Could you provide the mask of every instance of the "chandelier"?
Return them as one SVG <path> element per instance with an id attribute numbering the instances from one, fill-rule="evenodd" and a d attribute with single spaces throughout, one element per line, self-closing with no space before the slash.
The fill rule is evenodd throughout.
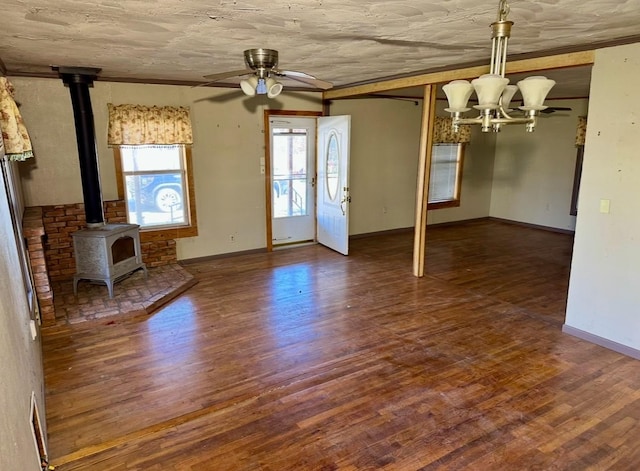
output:
<path id="1" fill-rule="evenodd" d="M 547 108 L 543 103 L 548 93 L 556 82 L 541 76 L 532 76 L 520 81 L 515 85 L 509 85 L 509 79 L 505 78 L 507 47 L 513 22 L 507 20 L 510 8 L 506 0 L 499 0 L 498 15 L 498 20 L 491 24 L 492 34 L 492 48 L 490 72 L 475 79 L 470 82 L 466 80 L 455 80 L 442 87 L 450 105 L 444 110 L 451 113 L 454 132 L 458 131 L 460 125 L 481 124 L 483 132 L 493 131 L 498 132 L 503 124 L 526 124 L 526 132 L 533 132 L 536 124 L 536 119 L 540 111 Z M 518 89 L 522 93 L 523 105 L 518 108 L 524 112 L 524 116 L 515 117 L 510 115 L 513 110 L 509 109 L 509 104 Z M 470 109 L 467 104 L 474 89 L 478 99 L 478 104 L 473 107 L 479 111 L 480 115 L 474 118 L 465 118 L 462 114 Z"/>

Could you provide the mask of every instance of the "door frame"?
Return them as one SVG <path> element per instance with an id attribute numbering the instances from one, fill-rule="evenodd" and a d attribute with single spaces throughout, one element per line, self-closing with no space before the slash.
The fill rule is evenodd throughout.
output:
<path id="1" fill-rule="evenodd" d="M 266 109 L 264 112 L 264 133 L 265 145 L 264 168 L 265 183 L 266 223 L 266 247 L 268 253 L 273 251 L 272 205 L 272 194 L 271 190 L 272 186 L 271 169 L 271 145 L 270 126 L 269 121 L 272 116 L 289 116 L 315 118 L 323 116 L 323 112 L 309 111 L 277 110 Z M 316 142 L 313 146 L 317 146 L 317 132 L 316 135 Z M 315 164 L 317 164 L 317 155 L 316 160 Z"/>

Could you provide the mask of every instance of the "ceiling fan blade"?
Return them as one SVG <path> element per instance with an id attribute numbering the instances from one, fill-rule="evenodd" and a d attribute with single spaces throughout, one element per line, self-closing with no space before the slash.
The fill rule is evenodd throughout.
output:
<path id="1" fill-rule="evenodd" d="M 573 108 L 565 107 L 552 107 L 550 106 L 543 110 L 541 110 L 541 113 L 546 114 L 550 114 L 554 113 L 558 111 L 571 111 L 572 109 Z"/>
<path id="2" fill-rule="evenodd" d="M 204 78 L 212 81 L 213 82 L 221 80 L 232 77 L 248 75 L 254 73 L 254 71 L 250 69 L 241 69 L 243 70 L 238 70 L 215 74 L 205 75 Z"/>
<path id="3" fill-rule="evenodd" d="M 316 77 L 309 74 L 307 74 L 303 72 L 287 70 L 274 70 L 274 72 L 278 75 L 280 75 L 292 77 L 299 77 L 311 79 L 316 79 Z"/>
<path id="4" fill-rule="evenodd" d="M 284 71 L 276 72 L 276 75 L 286 77 L 292 80 L 307 84 L 323 90 L 327 90 L 333 87 L 333 84 L 329 82 L 314 78 L 303 77 L 289 74 Z"/>

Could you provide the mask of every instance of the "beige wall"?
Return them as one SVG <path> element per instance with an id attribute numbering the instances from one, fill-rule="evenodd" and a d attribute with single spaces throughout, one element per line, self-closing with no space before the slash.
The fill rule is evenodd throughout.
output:
<path id="1" fill-rule="evenodd" d="M 194 129 L 193 161 L 199 226 L 199 237 L 179 239 L 177 246 L 179 260 L 266 247 L 264 176 L 260 172 L 260 158 L 264 156 L 263 112 L 266 106 L 280 109 L 320 111 L 319 94 L 284 93 L 274 101 L 263 98 L 248 99 L 237 89 L 113 83 L 97 81 L 91 91 L 103 194 L 106 200 L 117 198 L 113 155 L 106 143 L 107 102 L 191 106 Z M 466 149 L 460 207 L 429 211 L 429 224 L 493 216 L 570 229 L 574 221 L 568 215 L 575 156 L 573 138 L 576 116 L 585 112 L 586 101 L 568 104 L 574 108 L 569 118 L 552 115 L 540 120 L 539 128 L 533 136 L 527 136 L 520 127 L 504 130 L 499 136 L 474 129 L 471 142 Z M 351 211 L 350 234 L 359 234 L 413 226 L 421 112 L 421 103 L 384 99 L 334 100 L 330 114 L 350 114 L 352 118 L 351 163 Z M 82 195 L 70 97 L 60 79 L 12 78 L 35 146 L 36 160 L 23 175 L 26 205 L 36 205 L 82 202 Z M 512 147 L 521 151 L 517 157 L 510 154 Z M 438 101 L 438 111 L 443 114 L 444 103 Z"/>
<path id="2" fill-rule="evenodd" d="M 354 99 L 334 101 L 331 106 L 331 115 L 351 115 L 350 176 L 350 193 L 352 198 L 350 217 L 350 234 L 360 234 L 400 228 L 412 227 L 414 225 L 415 197 L 420 136 L 421 102 L 416 107 L 415 102 L 386 99 Z"/>
<path id="3" fill-rule="evenodd" d="M 492 188 L 492 183 L 496 142 L 496 135 L 492 133 L 482 133 L 479 126 L 473 126 L 470 142 L 465 146 L 465 152 L 462 179 L 462 184 L 459 207 L 434 210 L 428 212 L 428 224 L 443 223 L 462 220 L 481 218 L 489 216 Z M 446 100 L 437 100 L 437 114 L 441 116 L 450 116 L 444 109 L 447 105 Z"/>
<path id="4" fill-rule="evenodd" d="M 640 355 L 640 199 L 640 161 L 638 150 L 640 95 L 636 92 L 640 72 L 640 43 L 619 47 L 597 50 L 592 76 L 587 133 L 567 310 L 566 325 L 579 330 L 633 349 Z M 610 213 L 600 212 L 600 200 L 610 200 Z"/>
<path id="5" fill-rule="evenodd" d="M 39 335 L 36 340 L 32 340 L 29 323 L 30 317 L 25 290 L 21 276 L 21 271 L 3 178 L 0 178 L 0 263 L 0 470 L 16 470 L 39 469 L 39 458 L 35 447 L 30 424 L 31 395 L 35 393 L 41 418 L 44 422 L 44 384 Z M 0 156 L 3 155 L 0 147 Z"/>
<path id="6" fill-rule="evenodd" d="M 384 99 L 335 100 L 330 110 L 333 115 L 348 114 L 352 115 L 351 156 L 351 192 L 352 196 L 350 234 L 358 234 L 414 226 L 417 171 L 419 153 L 422 100 L 417 106 L 411 101 Z M 489 215 L 493 169 L 493 157 L 495 149 L 495 135 L 485 134 L 474 128 L 471 142 L 466 148 L 462 184 L 460 207 L 428 211 L 428 220 L 430 224 L 485 217 Z M 438 101 L 438 113 L 443 115 L 444 102 Z"/>
<path id="7" fill-rule="evenodd" d="M 567 230 L 575 229 L 575 217 L 570 215 L 570 209 L 576 157 L 575 138 L 578 117 L 587 115 L 588 99 L 558 100 L 548 101 L 546 105 L 572 108 L 572 111 L 564 111 L 540 116 L 534 133 L 526 133 L 523 126 L 505 126 L 498 136 L 496 146 L 490 216 Z"/>
<path id="8" fill-rule="evenodd" d="M 184 259 L 266 247 L 264 175 L 260 174 L 260 158 L 264 156 L 263 112 L 266 107 L 277 109 L 321 111 L 319 94 L 290 92 L 284 93 L 272 101 L 265 97 L 247 98 L 239 90 L 217 88 L 96 82 L 90 92 L 94 116 L 103 196 L 105 200 L 116 199 L 117 195 L 112 151 L 106 145 L 107 103 L 130 103 L 154 105 L 190 106 L 194 131 L 193 161 L 199 232 L 199 237 L 180 239 L 177 244 L 178 258 Z M 82 202 L 82 194 L 70 97 L 61 80 L 22 78 L 12 78 L 22 105 L 22 112 L 33 140 L 36 156 L 35 163 L 22 175 L 27 206 Z"/>

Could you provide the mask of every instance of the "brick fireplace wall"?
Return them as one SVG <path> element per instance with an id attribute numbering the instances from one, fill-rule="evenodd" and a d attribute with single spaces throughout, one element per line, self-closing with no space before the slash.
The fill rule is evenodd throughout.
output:
<path id="1" fill-rule="evenodd" d="M 42 209 L 38 207 L 26 209 L 23 220 L 23 235 L 26 240 L 27 249 L 29 254 L 29 261 L 33 279 L 35 292 L 38 302 L 42 322 L 45 326 L 55 324 L 54 296 L 49 277 L 45 258 L 44 237 L 44 227 L 42 219 Z"/>
<path id="2" fill-rule="evenodd" d="M 72 233 L 86 228 L 86 222 L 83 202 L 74 204 L 42 206 L 42 216 L 46 240 L 44 249 L 49 278 L 53 281 L 63 281 L 72 279 L 76 271 L 73 247 Z M 177 259 L 176 244 L 174 240 L 157 233 L 147 233 L 141 232 L 141 239 L 142 260 L 149 267 L 156 267 L 175 263 Z M 103 202 L 105 222 L 110 223 L 126 223 L 126 212 L 124 200 Z"/>

